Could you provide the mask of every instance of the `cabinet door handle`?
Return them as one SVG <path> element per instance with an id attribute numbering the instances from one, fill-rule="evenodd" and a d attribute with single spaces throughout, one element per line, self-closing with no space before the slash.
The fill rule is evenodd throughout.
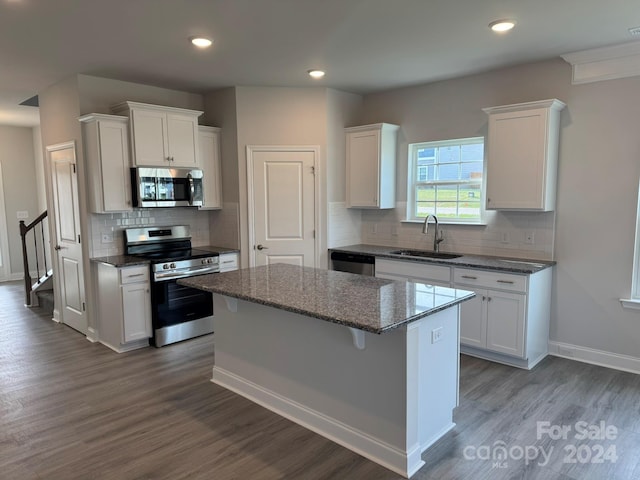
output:
<path id="1" fill-rule="evenodd" d="M 487 297 L 486 296 L 482 296 L 482 301 L 485 301 Z"/>
<path id="2" fill-rule="evenodd" d="M 461 278 L 477 280 L 477 277 L 475 276 L 466 275 L 462 275 Z"/>
<path id="3" fill-rule="evenodd" d="M 487 297 L 487 301 L 489 301 L 490 302 L 492 298 L 491 297 Z"/>
<path id="4" fill-rule="evenodd" d="M 497 283 L 510 284 L 512 284 L 516 283 L 514 281 L 506 280 L 497 280 Z"/>
<path id="5" fill-rule="evenodd" d="M 234 261 L 232 260 L 228 260 L 230 261 L 223 261 L 222 264 L 227 264 L 234 263 Z M 266 247 L 262 247 L 263 250 Z"/>
<path id="6" fill-rule="evenodd" d="M 127 275 L 127 278 L 131 278 L 143 276 L 146 274 L 141 273 L 139 274 L 135 274 Z"/>

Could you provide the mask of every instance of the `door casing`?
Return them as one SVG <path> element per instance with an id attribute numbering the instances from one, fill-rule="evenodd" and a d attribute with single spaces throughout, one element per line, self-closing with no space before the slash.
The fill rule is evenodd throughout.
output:
<path id="1" fill-rule="evenodd" d="M 55 288 L 58 292 L 54 312 L 54 320 L 65 323 L 84 334 L 88 334 L 88 315 L 85 307 L 86 303 L 86 276 L 82 243 L 78 241 L 79 256 L 77 260 L 79 268 L 78 281 L 78 306 L 76 315 L 82 318 L 79 323 L 65 320 L 64 309 L 66 303 L 64 299 L 66 295 L 62 274 L 63 265 L 61 265 L 59 252 L 52 254 L 52 258 L 55 263 L 54 280 Z M 51 228 L 51 238 L 55 240 L 56 246 L 59 242 L 59 230 L 57 208 L 57 201 L 55 197 L 57 190 L 55 183 L 55 176 L 52 155 L 59 151 L 70 150 L 71 160 L 75 169 L 75 208 L 78 214 L 78 218 L 73 220 L 76 232 L 79 236 L 81 230 L 80 215 L 79 185 L 80 181 L 78 176 L 76 156 L 76 147 L 75 140 L 63 143 L 47 146 L 46 151 L 50 174 L 51 188 L 52 212 L 50 224 Z"/>
<path id="2" fill-rule="evenodd" d="M 249 267 L 255 267 L 255 254 L 253 247 L 255 244 L 255 226 L 253 171 L 253 158 L 255 153 L 260 152 L 296 152 L 313 153 L 315 174 L 314 177 L 314 228 L 315 232 L 314 245 L 314 261 L 316 268 L 320 266 L 320 252 L 319 248 L 321 235 L 320 208 L 321 203 L 320 186 L 320 181 L 322 174 L 320 167 L 320 147 L 316 145 L 303 146 L 293 145 L 247 145 L 246 149 L 247 187 L 248 231 Z"/>

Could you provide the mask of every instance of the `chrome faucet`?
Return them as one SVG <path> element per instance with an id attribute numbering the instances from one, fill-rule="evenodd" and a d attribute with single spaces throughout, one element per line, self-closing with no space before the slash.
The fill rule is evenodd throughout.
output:
<path id="1" fill-rule="evenodd" d="M 439 225 L 438 220 L 436 216 L 432 214 L 428 214 L 425 218 L 422 231 L 423 235 L 428 233 L 428 222 L 429 218 L 433 217 L 435 224 L 435 228 L 433 248 L 434 253 L 439 251 L 439 244 L 445 239 L 439 237 Z"/>

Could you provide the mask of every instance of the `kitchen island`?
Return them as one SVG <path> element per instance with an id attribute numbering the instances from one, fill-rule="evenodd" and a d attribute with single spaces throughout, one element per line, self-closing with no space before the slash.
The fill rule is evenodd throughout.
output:
<path id="1" fill-rule="evenodd" d="M 474 296 L 473 292 L 282 264 L 276 264 L 221 274 L 205 275 L 178 280 L 182 284 L 214 293 L 215 356 L 212 381 L 334 441 L 406 477 L 413 475 L 424 463 L 420 454 L 453 427 L 452 412 L 457 404 L 459 365 L 459 303 Z"/>

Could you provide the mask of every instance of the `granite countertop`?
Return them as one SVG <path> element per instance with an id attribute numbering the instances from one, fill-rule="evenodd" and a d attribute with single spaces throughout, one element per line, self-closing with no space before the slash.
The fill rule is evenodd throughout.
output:
<path id="1" fill-rule="evenodd" d="M 272 265 L 238 270 L 231 272 L 197 276 L 178 280 L 179 284 L 288 311 L 379 334 L 445 309 L 475 296 L 473 292 L 423 284 L 390 280 L 347 273 L 283 264 Z"/>
<path id="2" fill-rule="evenodd" d="M 92 262 L 100 263 L 104 263 L 118 268 L 123 267 L 139 265 L 145 265 L 150 264 L 150 260 L 144 258 L 128 255 L 115 255 L 91 258 Z"/>
<path id="3" fill-rule="evenodd" d="M 151 260 L 135 256 L 121 254 L 123 255 L 115 255 L 91 258 L 91 262 L 103 263 L 118 267 L 123 267 L 139 265 L 150 264 Z M 209 251 L 213 253 L 223 254 L 226 253 L 238 253 L 240 250 L 230 248 L 214 246 L 193 246 L 194 249 Z"/>
<path id="4" fill-rule="evenodd" d="M 238 249 L 224 247 L 212 246 L 195 246 L 192 248 L 196 249 L 209 251 L 220 254 L 229 253 L 238 253 L 241 251 Z"/>
<path id="5" fill-rule="evenodd" d="M 392 251 L 402 250 L 404 247 L 394 247 L 358 244 L 335 248 L 331 248 L 329 252 L 340 252 L 371 255 L 377 257 L 416 262 L 444 265 L 448 266 L 476 268 L 524 274 L 531 274 L 550 267 L 557 263 L 554 261 L 530 260 L 517 258 L 481 255 L 459 254 L 462 256 L 451 259 L 429 258 L 393 254 Z"/>

